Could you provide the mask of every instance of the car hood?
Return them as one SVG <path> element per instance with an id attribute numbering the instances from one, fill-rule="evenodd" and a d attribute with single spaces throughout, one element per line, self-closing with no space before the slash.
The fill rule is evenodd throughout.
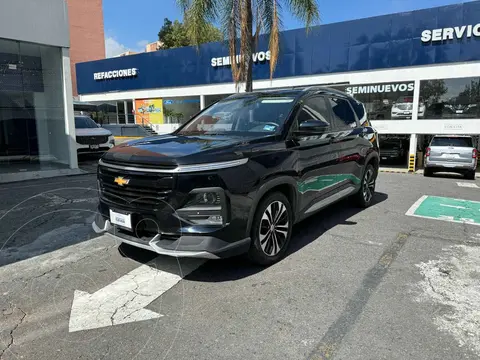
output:
<path id="1" fill-rule="evenodd" d="M 230 136 L 186 136 L 169 134 L 159 136 L 149 137 L 124 143 L 111 149 L 103 156 L 103 160 L 110 162 L 119 162 L 133 164 L 159 166 L 170 166 L 212 162 L 229 161 L 242 158 L 248 155 L 256 144 L 264 142 L 268 142 L 272 140 L 272 136 L 266 136 L 255 138 L 250 138 Z"/>
<path id="2" fill-rule="evenodd" d="M 88 128 L 84 129 L 77 129 L 75 130 L 76 136 L 109 136 L 113 134 L 110 131 L 103 128 Z"/>

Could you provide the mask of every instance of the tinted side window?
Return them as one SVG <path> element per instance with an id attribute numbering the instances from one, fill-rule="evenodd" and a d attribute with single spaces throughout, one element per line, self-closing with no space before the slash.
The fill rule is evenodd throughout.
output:
<path id="1" fill-rule="evenodd" d="M 359 102 L 353 100 L 349 102 L 352 106 L 355 112 L 360 123 L 362 122 L 362 119 L 365 115 L 365 110 L 363 104 Z M 361 123 L 360 125 L 362 125 Z"/>
<path id="2" fill-rule="evenodd" d="M 332 97 L 328 97 L 332 108 L 333 116 L 333 123 L 336 129 L 350 129 L 356 126 L 356 122 L 354 113 L 352 110 L 348 101 L 340 98 Z"/>
<path id="3" fill-rule="evenodd" d="M 312 119 L 321 121 L 331 125 L 330 116 L 330 111 L 327 105 L 325 98 L 322 96 L 317 96 L 306 99 L 302 108 L 299 113 L 297 118 L 297 122 L 300 123 L 307 120 L 312 120 Z"/>

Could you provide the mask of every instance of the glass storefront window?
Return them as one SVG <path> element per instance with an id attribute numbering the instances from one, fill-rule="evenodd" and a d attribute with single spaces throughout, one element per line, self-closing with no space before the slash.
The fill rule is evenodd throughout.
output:
<path id="1" fill-rule="evenodd" d="M 207 107 L 231 95 L 229 94 L 223 94 L 219 95 L 206 95 L 205 98 L 205 107 Z"/>
<path id="2" fill-rule="evenodd" d="M 99 102 L 93 103 L 94 107 L 93 111 L 89 114 L 97 123 L 102 124 L 117 124 L 117 115 L 116 102 Z"/>
<path id="3" fill-rule="evenodd" d="M 451 119 L 474 118 L 480 118 L 480 77 L 471 77 L 467 78 L 425 80 L 420 82 L 420 96 L 425 100 L 426 106 L 426 119 L 440 119 L 444 118 Z"/>
<path id="4" fill-rule="evenodd" d="M 163 98 L 164 119 L 165 123 L 170 124 L 182 124 L 189 120 L 193 115 L 197 114 L 200 110 L 200 96 L 191 96 L 191 97 Z"/>
<path id="5" fill-rule="evenodd" d="M 0 171 L 6 169 L 11 172 L 18 168 L 20 172 L 34 168 L 25 167 L 26 162 L 38 169 L 50 167 L 54 164 L 69 166 L 68 138 L 65 134 L 65 124 L 62 80 L 63 76 L 61 48 L 46 46 L 4 39 L 0 39 Z"/>
<path id="6" fill-rule="evenodd" d="M 385 83 L 381 83 L 369 84 L 332 86 L 335 88 L 353 96 L 364 104 L 367 112 L 367 116 L 369 120 L 406 120 L 412 118 L 413 108 L 413 101 L 414 81 L 405 81 L 407 82 Z M 425 106 L 421 100 L 419 106 L 419 118 L 424 117 Z"/>

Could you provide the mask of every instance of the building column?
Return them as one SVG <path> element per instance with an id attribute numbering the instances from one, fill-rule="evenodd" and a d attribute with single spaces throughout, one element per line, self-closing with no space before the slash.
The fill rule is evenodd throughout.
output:
<path id="1" fill-rule="evenodd" d="M 70 59 L 69 48 L 62 48 L 62 65 L 63 75 L 62 80 L 63 84 L 63 95 L 65 127 L 65 133 L 68 138 L 69 164 L 70 168 L 74 169 L 78 168 L 78 163 L 76 142 L 75 125 L 73 103 L 73 97 L 71 75 Z"/>
<path id="2" fill-rule="evenodd" d="M 411 134 L 410 140 L 409 153 L 409 167 L 408 171 L 413 173 L 414 171 L 415 173 L 416 159 L 417 139 L 417 134 Z"/>
<path id="3" fill-rule="evenodd" d="M 409 152 L 409 167 L 408 171 L 413 173 L 414 171 L 415 173 L 416 165 L 417 141 L 417 134 L 411 134 Z M 416 79 L 414 82 L 413 105 L 412 103 L 412 121 L 418 120 L 418 112 L 420 93 L 420 80 Z"/>
<path id="4" fill-rule="evenodd" d="M 135 99 L 132 99 L 132 106 L 134 118 L 134 124 L 137 124 L 137 111 L 136 106 Z M 162 111 L 163 113 L 163 108 Z"/>
<path id="5" fill-rule="evenodd" d="M 418 79 L 414 81 L 414 91 L 413 95 L 412 114 L 412 120 L 418 120 L 418 109 L 419 105 L 420 89 L 420 80 Z"/>
<path id="6" fill-rule="evenodd" d="M 203 110 L 205 107 L 205 95 L 200 95 L 200 110 Z"/>
<path id="7" fill-rule="evenodd" d="M 124 109 L 125 121 L 125 125 L 128 125 L 128 111 L 127 100 L 124 100 Z"/>

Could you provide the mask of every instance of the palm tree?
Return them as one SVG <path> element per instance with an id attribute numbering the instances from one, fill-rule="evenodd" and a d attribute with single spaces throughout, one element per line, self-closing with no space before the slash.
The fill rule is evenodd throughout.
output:
<path id="1" fill-rule="evenodd" d="M 184 12 L 184 22 L 193 44 L 198 46 L 202 35 L 210 23 L 219 22 L 223 28 L 225 36 L 228 40 L 230 60 L 233 78 L 236 84 L 245 83 L 246 92 L 252 91 L 252 72 L 253 62 L 252 55 L 258 41 L 258 36 L 262 33 L 270 34 L 269 46 L 270 54 L 270 78 L 272 78 L 277 64 L 279 53 L 279 33 L 281 26 L 281 15 L 282 5 L 286 5 L 293 15 L 306 24 L 307 32 L 311 25 L 319 20 L 319 13 L 317 0 L 176 0 Z"/>

